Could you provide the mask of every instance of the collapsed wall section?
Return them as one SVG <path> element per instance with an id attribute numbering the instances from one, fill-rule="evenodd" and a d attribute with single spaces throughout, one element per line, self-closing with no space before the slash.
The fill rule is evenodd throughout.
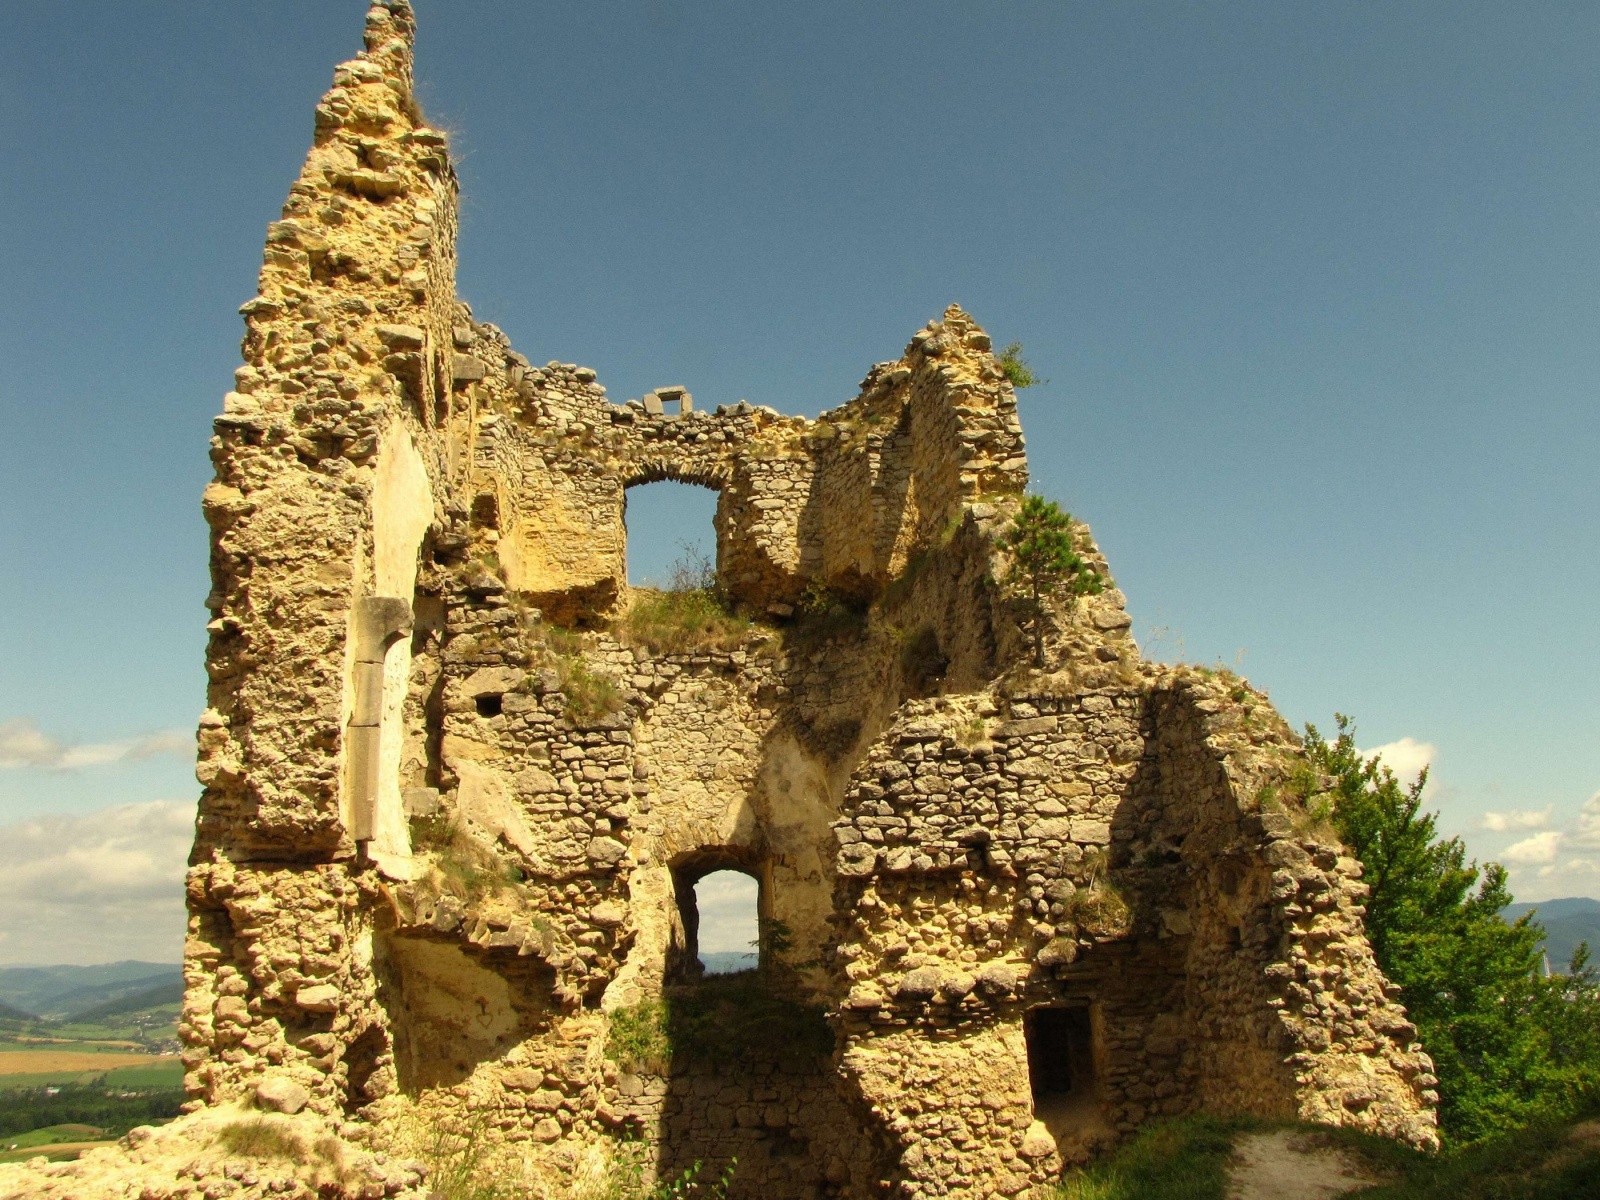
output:
<path id="1" fill-rule="evenodd" d="M 1298 831 L 1289 814 L 1259 811 L 1258 791 L 1296 750 L 1287 729 L 1258 693 L 1224 681 L 1144 671 L 1132 685 L 1064 696 L 1022 694 L 972 705 L 955 698 L 912 705 L 856 772 L 838 823 L 838 949 L 846 1046 L 842 1065 L 900 1135 L 902 1171 L 920 1188 L 938 1194 L 979 1176 L 1044 1182 L 1059 1167 L 1152 1117 L 1197 1110 L 1293 1116 L 1370 1128 L 1418 1144 L 1434 1144 L 1427 1060 L 1360 938 L 1360 866 L 1320 834 Z M 974 1075 L 972 1039 L 1026 1042 L 1029 1015 L 1050 1009 L 1081 1012 L 1085 1039 L 1080 1093 L 1055 1097 L 1009 1055 L 992 1080 Z M 948 1129 L 951 1110 L 970 1124 L 999 1116 L 1005 1136 L 977 1143 Z"/>

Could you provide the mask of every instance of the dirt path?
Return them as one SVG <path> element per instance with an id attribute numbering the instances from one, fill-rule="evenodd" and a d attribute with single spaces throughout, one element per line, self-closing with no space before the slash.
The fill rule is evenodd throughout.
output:
<path id="1" fill-rule="evenodd" d="M 1313 1136 L 1287 1131 L 1243 1135 L 1235 1144 L 1235 1158 L 1230 1170 L 1229 1200 L 1328 1200 L 1379 1182 L 1352 1155 L 1318 1142 Z"/>

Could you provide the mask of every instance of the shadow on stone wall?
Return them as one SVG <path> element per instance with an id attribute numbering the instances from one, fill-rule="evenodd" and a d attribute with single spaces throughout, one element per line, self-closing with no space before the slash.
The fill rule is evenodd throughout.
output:
<path id="1" fill-rule="evenodd" d="M 670 1051 L 651 1071 L 625 1082 L 626 1090 L 654 1097 L 659 1131 L 659 1171 L 668 1180 L 701 1163 L 701 1178 L 715 1178 L 736 1161 L 730 1196 L 779 1200 L 802 1200 L 864 1193 L 888 1168 L 887 1146 L 871 1134 L 866 1106 L 849 1101 L 833 1064 L 834 1035 L 820 1008 L 797 1002 L 779 976 L 754 969 L 669 985 L 663 996 L 663 1031 Z"/>

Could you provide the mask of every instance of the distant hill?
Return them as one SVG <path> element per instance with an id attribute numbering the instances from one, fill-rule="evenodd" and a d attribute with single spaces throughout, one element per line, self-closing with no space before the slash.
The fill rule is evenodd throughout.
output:
<path id="1" fill-rule="evenodd" d="M 1552 970 L 1563 973 L 1569 963 L 1572 953 L 1580 942 L 1587 942 L 1591 950 L 1600 958 L 1600 900 L 1586 897 L 1572 897 L 1532 903 L 1518 903 L 1507 906 L 1503 913 L 1509 921 L 1531 911 L 1535 913 L 1534 919 L 1547 931 L 1545 945 Z"/>
<path id="2" fill-rule="evenodd" d="M 14 1006 L 0 1002 L 0 1021 L 32 1021 L 36 1019 L 34 1015 Z"/>
<path id="3" fill-rule="evenodd" d="M 0 1003 L 38 1017 L 57 1020 L 175 982 L 181 987 L 181 969 L 178 965 L 135 961 L 89 966 L 0 967 Z"/>
<path id="4" fill-rule="evenodd" d="M 90 1008 L 74 1012 L 66 1019 L 69 1024 L 99 1023 L 118 1017 L 128 1017 L 166 1005 L 179 1004 L 183 999 L 184 985 L 181 979 L 161 983 L 154 987 L 105 1002 Z"/>
<path id="5" fill-rule="evenodd" d="M 759 956 L 753 952 L 725 951 L 701 952 L 699 958 L 708 974 L 719 974 L 754 969 L 759 963 Z"/>

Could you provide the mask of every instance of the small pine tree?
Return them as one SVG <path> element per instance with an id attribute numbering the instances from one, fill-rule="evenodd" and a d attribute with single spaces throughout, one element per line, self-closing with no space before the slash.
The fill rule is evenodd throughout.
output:
<path id="1" fill-rule="evenodd" d="M 1072 597 L 1102 592 L 1104 584 L 1102 577 L 1074 549 L 1071 517 L 1055 502 L 1036 495 L 1028 495 L 1001 540 L 1013 561 L 1004 583 L 1021 594 L 1026 608 L 1025 619 L 1032 635 L 1036 667 L 1044 668 L 1044 633 L 1047 620 L 1045 597 L 1062 590 Z"/>

